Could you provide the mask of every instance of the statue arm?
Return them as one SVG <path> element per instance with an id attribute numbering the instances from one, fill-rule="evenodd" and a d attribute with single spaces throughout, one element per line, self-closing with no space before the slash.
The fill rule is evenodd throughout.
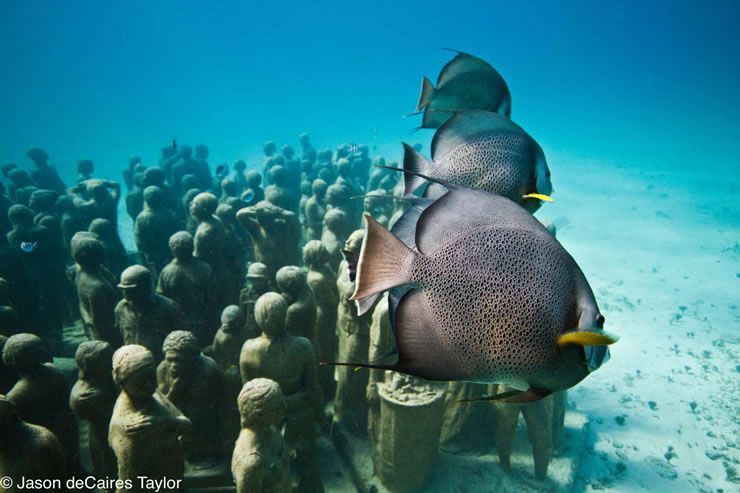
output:
<path id="1" fill-rule="evenodd" d="M 250 453 L 243 464 L 238 464 L 242 467 L 235 468 L 233 472 L 236 484 L 236 489 L 238 493 L 260 493 L 263 491 L 262 484 L 267 472 L 264 466 L 254 454 Z"/>

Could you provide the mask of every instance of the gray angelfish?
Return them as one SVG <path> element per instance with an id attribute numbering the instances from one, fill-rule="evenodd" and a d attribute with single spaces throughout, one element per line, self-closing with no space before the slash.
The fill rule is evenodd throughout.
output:
<path id="1" fill-rule="evenodd" d="M 406 287 L 392 319 L 397 343 L 397 362 L 392 364 L 339 363 L 400 371 L 431 380 L 453 380 L 505 384 L 517 390 L 490 398 L 518 402 L 535 400 L 554 392 L 574 386 L 609 358 L 608 345 L 618 340 L 602 330 L 604 321 L 588 282 L 575 261 L 539 221 L 515 203 L 503 197 L 446 183 L 450 191 L 408 221 L 415 224 L 415 248 L 411 248 L 367 215 L 366 230 L 357 268 L 356 290 L 353 296 L 361 313 L 369 307 L 362 302 L 387 289 Z"/>
<path id="2" fill-rule="evenodd" d="M 454 50 L 449 50 L 457 52 L 456 56 L 444 66 L 439 75 L 436 88 L 426 76 L 423 77 L 421 92 L 416 111 L 423 112 L 422 128 L 439 128 L 453 113 L 465 110 L 478 109 L 495 112 L 507 117 L 511 115 L 511 96 L 505 80 L 488 62 L 469 54 Z"/>
<path id="3" fill-rule="evenodd" d="M 436 132 L 431 145 L 432 160 L 428 160 L 404 142 L 404 193 L 410 194 L 427 182 L 418 173 L 438 179 L 504 196 L 525 207 L 528 211 L 533 212 L 539 208 L 542 200 L 549 201 L 552 188 L 550 171 L 542 149 L 532 137 L 514 122 L 495 113 L 478 110 L 472 110 L 455 114 Z"/>

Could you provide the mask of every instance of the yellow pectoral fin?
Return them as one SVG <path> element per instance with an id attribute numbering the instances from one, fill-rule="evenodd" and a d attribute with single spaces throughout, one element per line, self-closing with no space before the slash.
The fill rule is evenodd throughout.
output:
<path id="1" fill-rule="evenodd" d="M 554 202 L 554 201 L 550 196 L 542 194 L 536 193 L 528 193 L 530 194 L 523 195 L 522 198 L 534 198 L 538 199 L 542 201 L 550 202 Z"/>
<path id="2" fill-rule="evenodd" d="M 558 345 L 576 344 L 582 346 L 596 346 L 611 345 L 619 340 L 618 336 L 602 331 L 597 332 L 591 331 L 574 331 L 561 335 L 558 339 Z"/>

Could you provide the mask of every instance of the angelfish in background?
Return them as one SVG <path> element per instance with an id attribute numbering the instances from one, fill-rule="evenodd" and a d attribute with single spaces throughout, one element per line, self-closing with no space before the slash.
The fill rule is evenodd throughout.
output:
<path id="1" fill-rule="evenodd" d="M 530 212 L 537 211 L 542 201 L 551 201 L 549 196 L 552 192 L 551 176 L 542 148 L 527 132 L 506 117 L 488 111 L 472 110 L 457 113 L 436 131 L 431 146 L 431 161 L 426 159 L 409 145 L 404 143 L 404 194 L 410 194 L 427 182 L 418 173 L 438 179 L 504 196 L 523 206 Z"/>
<path id="2" fill-rule="evenodd" d="M 574 386 L 610 358 L 607 346 L 618 339 L 602 330 L 604 321 L 589 285 L 578 265 L 553 236 L 532 215 L 508 199 L 481 191 L 444 183 L 449 192 L 424 209 L 409 224 L 415 223 L 415 248 L 411 248 L 367 215 L 366 231 L 357 266 L 356 290 L 353 296 L 361 313 L 369 307 L 363 301 L 385 290 L 401 286 L 407 287 L 391 319 L 397 342 L 397 362 L 392 364 L 337 363 L 399 371 L 431 380 L 453 380 L 504 384 L 516 389 L 487 399 L 514 402 L 532 401 Z"/>
<path id="3" fill-rule="evenodd" d="M 423 112 L 422 128 L 439 128 L 453 113 L 465 110 L 478 109 L 495 112 L 507 117 L 511 116 L 511 96 L 505 80 L 488 62 L 469 54 L 455 50 L 449 50 L 458 54 L 445 65 L 439 74 L 436 88 L 426 76 L 423 77 L 421 92 L 416 112 Z"/>

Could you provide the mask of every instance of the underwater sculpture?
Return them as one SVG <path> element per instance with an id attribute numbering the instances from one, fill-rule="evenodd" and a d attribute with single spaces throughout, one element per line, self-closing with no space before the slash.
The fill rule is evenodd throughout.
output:
<path id="1" fill-rule="evenodd" d="M 78 379 L 72 388 L 70 395 L 70 407 L 80 420 L 88 422 L 88 444 L 95 474 L 97 478 L 114 477 L 117 471 L 117 466 L 114 453 L 108 444 L 108 428 L 111 418 L 114 405 L 118 395 L 118 390 L 112 378 L 112 360 L 114 349 L 105 341 L 89 341 L 81 343 L 75 354 L 75 359 L 79 372 Z"/>
<path id="2" fill-rule="evenodd" d="M 77 179 L 77 183 L 82 182 L 93 178 L 94 168 L 94 164 L 92 160 L 87 159 L 83 159 L 78 161 L 77 166 L 77 172 L 78 174 Z"/>
<path id="3" fill-rule="evenodd" d="M 306 242 L 303 251 L 304 264 L 309 268 L 306 278 L 308 284 L 314 295 L 316 302 L 316 337 L 318 341 L 317 354 L 319 361 L 331 361 L 336 358 L 337 346 L 336 324 L 337 318 L 337 306 L 339 302 L 339 295 L 335 279 L 335 275 L 328 265 L 329 255 L 322 243 L 316 239 Z M 325 400 L 333 399 L 335 392 L 336 383 L 334 379 L 334 369 L 329 367 L 320 367 L 318 371 L 321 388 Z"/>
<path id="4" fill-rule="evenodd" d="M 388 298 L 387 294 L 380 297 L 374 308 L 370 327 L 368 361 L 374 362 L 382 359 L 393 352 L 395 344 L 389 313 Z M 378 392 L 378 384 L 385 382 L 386 371 L 382 369 L 370 369 L 366 391 L 366 398 L 368 405 L 368 434 L 372 443 L 377 443 L 380 417 L 380 398 Z"/>
<path id="5" fill-rule="evenodd" d="M 245 317 L 244 313 L 240 307 L 236 305 L 230 305 L 223 309 L 221 316 L 221 324 L 215 335 L 212 343 L 207 350 L 207 355 L 212 358 L 221 369 L 226 372 L 233 367 L 238 367 L 239 361 L 239 355 L 242 347 L 247 338 L 245 327 Z M 256 333 L 249 338 L 256 336 Z"/>
<path id="6" fill-rule="evenodd" d="M 121 333 L 116 328 L 114 311 L 121 298 L 120 294 L 116 286 L 116 278 L 104 265 L 104 244 L 89 232 L 81 232 L 72 237 L 71 248 L 72 257 L 76 263 L 78 268 L 74 281 L 79 301 L 79 308 L 84 329 L 90 339 L 108 342 L 114 349 L 122 345 Z"/>
<path id="7" fill-rule="evenodd" d="M 286 493 L 292 491 L 289 472 L 289 449 L 284 443 L 279 428 L 285 418 L 286 410 L 286 402 L 280 387 L 275 381 L 264 378 L 255 378 L 244 384 L 238 396 L 238 406 L 241 418 L 241 430 L 235 445 L 232 458 L 231 469 L 235 480 L 237 493 Z"/>
<path id="8" fill-rule="evenodd" d="M 290 181 L 291 176 L 289 171 L 283 165 L 273 165 L 268 175 L 270 184 L 265 189 L 265 200 L 283 209 L 297 213 L 300 198 L 297 190 L 292 188 Z"/>
<path id="9" fill-rule="evenodd" d="M 357 290 L 355 284 L 350 278 L 347 260 L 342 260 L 337 276 L 337 284 L 340 302 L 338 306 L 337 327 L 338 346 L 337 361 L 365 361 L 368 355 L 371 313 L 358 314 L 351 295 Z M 364 400 L 368 383 L 368 371 L 360 371 L 341 365 L 336 371 L 335 420 L 340 422 L 347 430 L 359 435 L 364 435 L 367 430 L 367 404 Z M 360 250 L 364 235 L 364 230 L 357 230 L 349 236 L 344 246 L 344 251 L 357 254 Z"/>
<path id="10" fill-rule="evenodd" d="M 51 190 L 64 195 L 66 188 L 57 171 L 54 167 L 48 164 L 49 157 L 45 150 L 35 147 L 28 150 L 26 154 L 34 164 L 34 167 L 30 174 L 30 177 L 36 187 L 43 189 Z"/>
<path id="11" fill-rule="evenodd" d="M 171 259 L 168 243 L 170 236 L 179 230 L 179 219 L 174 211 L 164 206 L 163 194 L 157 186 L 149 186 L 144 191 L 144 209 L 137 217 L 134 228 L 134 234 L 137 247 L 143 258 L 144 262 L 152 273 L 156 277 L 162 269 Z"/>
<path id="12" fill-rule="evenodd" d="M 226 455 L 223 424 L 225 416 L 226 394 L 225 375 L 212 359 L 201 354 L 198 341 L 192 332 L 177 330 L 168 334 L 163 343 L 164 360 L 158 365 L 157 372 L 158 390 L 188 418 L 192 424 L 192 430 L 187 443 L 184 447 L 185 456 L 188 462 L 211 465 Z"/>
<path id="13" fill-rule="evenodd" d="M 0 335 L 11 336 L 18 332 L 21 328 L 20 319 L 10 295 L 11 285 L 6 279 L 0 277 Z M 0 393 L 4 393 L 1 388 Z"/>
<path id="14" fill-rule="evenodd" d="M 122 336 L 123 343 L 128 345 L 135 344 L 141 345 L 151 351 L 157 361 L 162 361 L 162 344 L 167 334 L 174 330 L 181 330 L 185 325 L 182 311 L 177 303 L 166 297 L 154 292 L 151 275 L 148 269 L 140 265 L 136 265 L 126 268 L 121 276 L 118 286 L 122 291 L 124 297 L 117 305 L 115 309 L 115 323 Z"/>
<path id="15" fill-rule="evenodd" d="M 268 273 L 272 277 L 278 269 L 286 265 L 295 265 L 300 263 L 300 253 L 298 247 L 300 236 L 300 226 L 297 216 L 292 212 L 281 208 L 265 200 L 253 206 L 246 207 L 237 212 L 237 219 L 251 237 L 254 253 L 254 260 L 263 264 L 267 267 Z"/>
<path id="16" fill-rule="evenodd" d="M 469 54 L 454 50 L 450 50 L 458 54 L 441 69 L 436 88 L 427 77 L 423 77 L 421 92 L 416 110 L 423 113 L 422 128 L 439 128 L 452 114 L 465 110 L 479 109 L 494 112 L 510 118 L 511 111 L 511 97 L 507 84 L 498 72 L 488 62 Z"/>
<path id="17" fill-rule="evenodd" d="M 251 193 L 252 195 L 249 201 L 250 205 L 256 204 L 260 202 L 265 199 L 265 194 L 264 190 L 261 185 L 262 183 L 262 177 L 260 173 L 254 170 L 248 170 L 245 174 L 247 188 Z"/>
<path id="18" fill-rule="evenodd" d="M 247 273 L 245 277 L 245 285 L 240 292 L 239 305 L 245 316 L 245 322 L 244 326 L 247 337 L 250 338 L 258 336 L 260 332 L 255 320 L 254 313 L 254 307 L 257 300 L 260 296 L 270 291 L 270 282 L 269 275 L 266 265 L 260 262 L 254 262 L 249 265 Z"/>
<path id="19" fill-rule="evenodd" d="M 463 188 L 444 182 L 450 191 L 422 212 L 416 225 L 416 253 L 371 218 L 366 216 L 367 231 L 360 255 L 354 299 L 363 314 L 379 292 L 392 287 L 411 284 L 412 288 L 397 306 L 394 325 L 398 347 L 398 363 L 363 366 L 396 370 L 433 380 L 460 380 L 506 384 L 516 389 L 490 398 L 521 402 L 540 399 L 553 392 L 572 387 L 601 365 L 608 357 L 607 345 L 617 340 L 602 330 L 604 320 L 585 277 L 573 259 L 542 225 L 528 212 L 505 198 L 477 190 Z M 468 327 L 462 334 L 458 327 Z"/>
<path id="20" fill-rule="evenodd" d="M 311 185 L 311 190 L 312 194 L 307 200 L 304 207 L 305 227 L 305 236 L 306 240 L 319 240 L 321 237 L 324 218 L 326 211 L 325 197 L 327 189 L 327 183 L 320 179 L 315 179 Z"/>
<path id="21" fill-rule="evenodd" d="M 88 226 L 91 221 L 97 218 L 103 218 L 109 220 L 113 225 L 118 226 L 117 213 L 118 202 L 120 198 L 120 186 L 117 182 L 97 179 L 90 179 L 75 186 L 68 189 L 67 192 L 72 198 L 74 206 L 85 219 Z"/>
<path id="22" fill-rule="evenodd" d="M 352 230 L 349 217 L 344 211 L 335 208 L 328 211 L 324 217 L 324 223 L 321 237 L 321 241 L 328 253 L 329 257 L 328 264 L 332 270 L 336 272 L 342 259 L 342 250 L 347 238 Z"/>
<path id="23" fill-rule="evenodd" d="M 420 174 L 504 196 L 533 212 L 539 208 L 541 200 L 548 200 L 552 190 L 549 168 L 540 145 L 520 127 L 510 120 L 495 113 L 475 110 L 457 113 L 436 131 L 431 147 L 432 161 L 428 161 L 410 146 L 404 143 L 404 190 L 407 195 L 428 182 Z"/>
<path id="24" fill-rule="evenodd" d="M 5 396 L 0 394 L 0 478 L 23 478 L 28 481 L 54 479 L 63 480 L 67 476 L 64 457 L 59 441 L 53 433 L 44 427 L 24 421 L 17 413 L 15 404 Z M 18 490 L 12 486 L 6 489 L 3 485 L 3 492 L 16 493 Z M 49 493 L 61 490 L 52 489 Z"/>
<path id="25" fill-rule="evenodd" d="M 106 219 L 102 218 L 96 218 L 89 225 L 88 231 L 94 233 L 103 244 L 104 250 L 105 264 L 111 272 L 118 278 L 123 271 L 129 264 L 125 248 L 116 228 Z"/>
<path id="26" fill-rule="evenodd" d="M 144 488 L 139 481 L 139 476 L 160 480 L 164 478 L 169 479 L 168 491 L 180 491 L 184 472 L 184 459 L 182 439 L 190 433 L 191 423 L 167 398 L 157 391 L 156 362 L 150 351 L 139 345 L 127 345 L 117 349 L 113 356 L 113 379 L 122 388 L 114 407 L 109 430 L 109 443 L 117 458 L 119 479 L 130 482 L 132 488 L 118 487 L 115 493 L 144 493 L 149 490 Z"/>
<path id="27" fill-rule="evenodd" d="M 289 304 L 286 315 L 285 324 L 287 331 L 292 335 L 305 337 L 311 341 L 315 352 L 319 353 L 316 334 L 316 320 L 317 308 L 315 298 L 306 281 L 306 275 L 298 266 L 284 266 L 276 272 L 276 284 L 281 294 Z"/>
<path id="28" fill-rule="evenodd" d="M 307 338 L 290 335 L 284 327 L 288 304 L 280 294 L 270 292 L 263 295 L 257 300 L 255 307 L 255 319 L 262 332 L 260 336 L 246 341 L 240 354 L 240 370 L 243 382 L 246 383 L 255 378 L 268 378 L 277 382 L 285 396 L 287 408 L 284 437 L 286 445 L 295 451 L 294 463 L 299 479 L 298 489 L 302 491 L 323 491 L 315 451 L 315 426 L 321 414 L 322 399 L 316 371 L 317 363 L 312 345 Z"/>
<path id="29" fill-rule="evenodd" d="M 77 422 L 69 406 L 69 390 L 63 372 L 50 364 L 51 358 L 45 342 L 37 336 L 25 332 L 9 337 L 3 349 L 2 358 L 5 365 L 12 367 L 16 370 L 20 378 L 6 396 L 14 404 L 18 416 L 26 422 L 44 427 L 53 433 L 58 438 L 64 454 L 67 471 L 73 475 L 82 471 L 79 459 L 79 442 Z"/>
<path id="30" fill-rule="evenodd" d="M 193 256 L 194 246 L 192 234 L 184 231 L 180 231 L 173 234 L 169 239 L 169 249 L 174 259 L 163 268 L 158 280 L 157 292 L 176 302 L 182 311 L 185 325 L 181 327 L 190 331 L 198 338 L 200 345 L 204 346 L 209 343 L 218 324 L 217 302 L 214 298 L 218 292 L 216 288 L 217 280 L 210 265 L 204 261 Z"/>

